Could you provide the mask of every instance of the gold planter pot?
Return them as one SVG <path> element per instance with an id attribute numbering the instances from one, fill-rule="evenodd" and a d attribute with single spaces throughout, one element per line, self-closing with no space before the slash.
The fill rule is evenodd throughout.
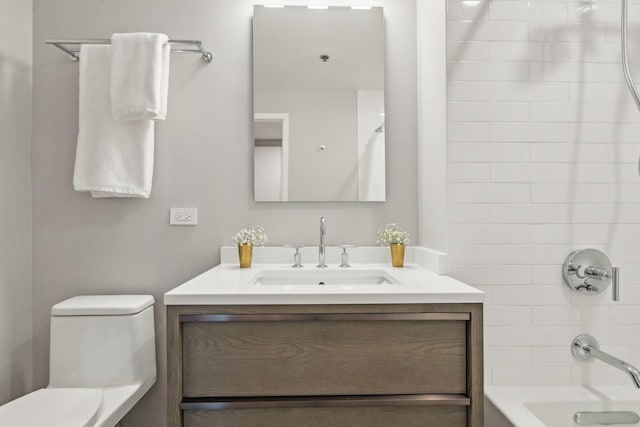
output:
<path id="1" fill-rule="evenodd" d="M 403 267 L 405 248 L 405 244 L 390 244 L 391 251 L 392 265 L 394 267 Z"/>
<path id="2" fill-rule="evenodd" d="M 250 268 L 252 260 L 252 252 L 253 246 L 249 244 L 243 245 L 238 245 L 238 252 L 239 256 L 240 268 Z"/>

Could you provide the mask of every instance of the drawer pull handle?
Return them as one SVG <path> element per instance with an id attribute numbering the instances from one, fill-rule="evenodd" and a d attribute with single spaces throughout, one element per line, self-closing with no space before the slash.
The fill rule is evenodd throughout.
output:
<path id="1" fill-rule="evenodd" d="M 276 408 L 332 407 L 392 406 L 470 406 L 470 398 L 464 395 L 452 394 L 422 394 L 420 395 L 352 396 L 319 396 L 307 397 L 235 398 L 214 399 L 200 398 L 185 398 L 180 405 L 180 410 L 214 410 L 237 409 Z"/>
<path id="2" fill-rule="evenodd" d="M 435 321 L 439 320 L 452 321 L 466 321 L 470 320 L 470 313 L 466 312 L 459 313 L 352 313 L 290 314 L 184 314 L 180 315 L 180 322 L 242 322 L 297 321 L 415 321 Z"/>

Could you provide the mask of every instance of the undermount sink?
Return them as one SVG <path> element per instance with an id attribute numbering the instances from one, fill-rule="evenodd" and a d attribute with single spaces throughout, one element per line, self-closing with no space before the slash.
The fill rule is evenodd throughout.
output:
<path id="1" fill-rule="evenodd" d="M 395 277 L 386 271 L 381 269 L 351 270 L 337 270 L 315 269 L 311 270 L 293 269 L 290 270 L 284 269 L 278 270 L 263 270 L 257 273 L 249 282 L 249 284 L 261 286 L 262 285 L 369 285 L 386 285 L 400 283 Z"/>

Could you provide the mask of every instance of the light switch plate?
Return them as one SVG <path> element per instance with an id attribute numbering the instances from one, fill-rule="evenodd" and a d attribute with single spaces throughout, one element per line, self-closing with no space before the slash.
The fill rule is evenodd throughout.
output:
<path id="1" fill-rule="evenodd" d="M 197 208 L 170 208 L 170 225 L 197 225 Z"/>

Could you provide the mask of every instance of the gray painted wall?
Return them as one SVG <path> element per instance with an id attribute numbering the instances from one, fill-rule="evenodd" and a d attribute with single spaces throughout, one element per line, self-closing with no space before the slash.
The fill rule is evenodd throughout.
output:
<path id="1" fill-rule="evenodd" d="M 46 386 L 48 375 L 49 309 L 55 302 L 82 293 L 150 293 L 156 297 L 158 368 L 158 383 L 125 419 L 125 426 L 164 426 L 165 366 L 165 320 L 162 294 L 219 262 L 219 246 L 231 244 L 230 236 L 248 224 L 263 224 L 270 235 L 270 244 L 298 243 L 317 244 L 320 215 L 328 217 L 328 244 L 375 244 L 375 231 L 389 221 L 399 221 L 413 236 L 417 236 L 416 33 L 415 0 L 388 0 L 375 2 L 385 7 L 386 38 L 387 142 L 387 203 L 325 203 L 259 204 L 253 203 L 252 174 L 251 20 L 252 0 L 138 0 L 134 2 L 123 0 L 35 0 L 34 17 L 33 225 L 34 335 L 34 386 Z M 156 160 L 152 195 L 148 200 L 92 200 L 88 195 L 71 190 L 77 130 L 78 67 L 57 50 L 42 43 L 44 38 L 107 38 L 111 33 L 131 31 L 163 32 L 175 38 L 201 39 L 206 47 L 214 51 L 214 62 L 206 66 L 195 55 L 172 56 L 168 119 L 156 126 Z M 195 227 L 169 227 L 168 211 L 171 206 L 197 206 L 199 225 Z"/>
<path id="2" fill-rule="evenodd" d="M 3 0 L 0 4 L 0 127 L 0 356 L 0 405 L 32 389 L 32 325 L 31 234 L 31 193 L 30 140 L 31 136 L 32 6 L 31 0 Z"/>

